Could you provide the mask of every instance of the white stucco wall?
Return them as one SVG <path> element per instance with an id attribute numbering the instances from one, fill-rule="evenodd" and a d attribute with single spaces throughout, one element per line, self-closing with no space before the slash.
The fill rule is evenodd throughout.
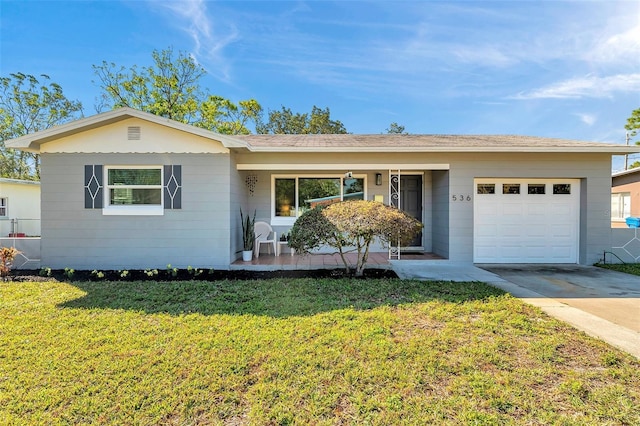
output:
<path id="1" fill-rule="evenodd" d="M 0 198 L 6 198 L 7 202 L 7 215 L 4 217 L 0 217 L 0 237 L 6 237 L 12 231 L 11 222 L 12 219 L 17 220 L 17 227 L 16 232 L 23 233 L 30 236 L 40 236 L 40 219 L 41 215 L 40 202 L 40 182 L 22 181 L 7 179 L 0 179 Z"/>

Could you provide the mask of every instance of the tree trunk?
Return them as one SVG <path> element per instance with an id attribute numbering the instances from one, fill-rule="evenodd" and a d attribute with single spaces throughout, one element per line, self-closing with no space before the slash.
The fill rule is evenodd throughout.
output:
<path id="1" fill-rule="evenodd" d="M 358 260 L 356 269 L 355 274 L 356 277 L 362 277 L 363 275 L 366 264 L 367 263 L 371 239 L 366 239 L 364 246 L 364 253 L 362 253 L 362 247 L 360 244 L 358 247 Z"/>

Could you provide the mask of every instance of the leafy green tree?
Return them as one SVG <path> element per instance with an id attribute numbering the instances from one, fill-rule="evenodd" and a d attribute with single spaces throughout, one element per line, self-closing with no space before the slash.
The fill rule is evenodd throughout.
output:
<path id="1" fill-rule="evenodd" d="M 625 127 L 626 130 L 629 131 L 629 137 L 635 137 L 640 129 L 640 108 L 632 111 L 631 116 L 627 120 Z M 640 144 L 640 142 L 636 142 L 636 144 Z"/>
<path id="2" fill-rule="evenodd" d="M 251 132 L 247 126 L 251 123 L 258 123 L 262 114 L 262 109 L 259 103 L 254 99 L 239 101 L 237 105 L 227 99 L 217 96 L 212 95 L 200 105 L 201 118 L 195 125 L 203 128 L 210 129 L 222 134 L 234 135 L 235 134 L 250 134 Z"/>
<path id="3" fill-rule="evenodd" d="M 627 124 L 626 122 L 625 128 L 628 132 L 629 137 L 635 137 L 640 130 L 640 108 L 639 108 L 632 111 L 631 116 L 627 120 Z M 628 167 L 630 169 L 640 167 L 640 161 L 636 161 Z M 636 141 L 635 144 L 640 146 L 640 141 Z"/>
<path id="4" fill-rule="evenodd" d="M 42 83 L 35 76 L 21 73 L 15 73 L 5 77 L 0 77 L 0 176 L 19 179 L 38 180 L 40 175 L 39 158 L 37 154 L 23 151 L 8 149 L 4 146 L 4 141 L 42 130 L 77 119 L 82 116 L 82 106 L 80 102 L 69 100 L 64 94 L 60 85 L 52 82 L 46 84 L 50 78 L 46 75 L 41 75 Z"/>
<path id="5" fill-rule="evenodd" d="M 409 132 L 405 132 L 405 126 L 401 125 L 395 122 L 392 122 L 386 130 L 387 134 L 398 134 L 407 135 L 408 133 Z"/>
<path id="6" fill-rule="evenodd" d="M 332 120 L 330 116 L 330 112 L 329 108 L 321 109 L 314 105 L 312 109 L 311 113 L 293 113 L 290 108 L 282 106 L 280 110 L 270 110 L 268 114 L 268 123 L 259 123 L 256 127 L 256 132 L 260 134 L 346 134 L 347 131 L 343 123 L 338 120 Z"/>
<path id="7" fill-rule="evenodd" d="M 106 107 L 112 108 L 129 107 L 157 115 L 225 134 L 249 134 L 248 123 L 258 123 L 262 113 L 262 108 L 256 100 L 251 99 L 235 103 L 225 98 L 207 93 L 201 87 L 201 80 L 206 74 L 206 70 L 195 61 L 193 57 L 183 52 L 178 52 L 177 57 L 171 47 L 161 51 L 155 50 L 151 53 L 154 65 L 140 68 L 133 66 L 128 69 L 105 61 L 100 65 L 93 66 L 99 85 L 103 92 L 99 109 Z"/>
<path id="8" fill-rule="evenodd" d="M 419 221 L 396 208 L 379 202 L 363 200 L 352 200 L 333 204 L 323 208 L 315 208 L 307 211 L 299 217 L 292 228 L 289 245 L 297 251 L 303 254 L 307 254 L 324 245 L 334 248 L 340 255 L 347 273 L 350 267 L 345 255 L 349 251 L 357 251 L 357 263 L 355 267 L 355 276 L 362 276 L 367 262 L 371 243 L 376 239 L 385 244 L 397 244 L 406 245 L 422 230 L 423 226 Z"/>

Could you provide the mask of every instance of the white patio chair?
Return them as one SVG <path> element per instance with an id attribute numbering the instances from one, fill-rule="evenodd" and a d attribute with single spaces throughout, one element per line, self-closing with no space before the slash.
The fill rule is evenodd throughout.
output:
<path id="1" fill-rule="evenodd" d="M 260 248 L 262 244 L 268 244 L 269 250 L 270 255 L 271 253 L 271 246 L 273 246 L 273 252 L 277 257 L 277 237 L 276 233 L 268 223 L 264 222 L 256 222 L 254 226 L 255 240 L 254 249 L 256 258 L 258 258 L 260 253 Z"/>

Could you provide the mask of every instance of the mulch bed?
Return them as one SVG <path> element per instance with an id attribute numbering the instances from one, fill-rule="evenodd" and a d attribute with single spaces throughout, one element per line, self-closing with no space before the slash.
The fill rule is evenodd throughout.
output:
<path id="1" fill-rule="evenodd" d="M 39 270 L 13 270 L 6 280 L 19 282 L 70 281 L 175 281 L 192 280 L 209 281 L 232 280 L 256 280 L 276 278 L 333 278 L 338 279 L 348 277 L 355 278 L 352 271 L 348 274 L 342 269 L 294 270 L 262 271 L 236 270 L 209 270 L 203 269 L 199 273 L 195 270 L 179 269 L 175 272 L 164 269 L 158 269 L 156 274 L 150 276 L 143 270 L 128 270 L 124 277 L 123 271 L 115 270 L 99 271 L 104 275 L 100 276 L 90 270 L 76 270 L 70 275 L 66 270 L 52 270 L 44 274 Z M 399 278 L 392 270 L 370 268 L 365 270 L 362 279 L 385 278 Z"/>

